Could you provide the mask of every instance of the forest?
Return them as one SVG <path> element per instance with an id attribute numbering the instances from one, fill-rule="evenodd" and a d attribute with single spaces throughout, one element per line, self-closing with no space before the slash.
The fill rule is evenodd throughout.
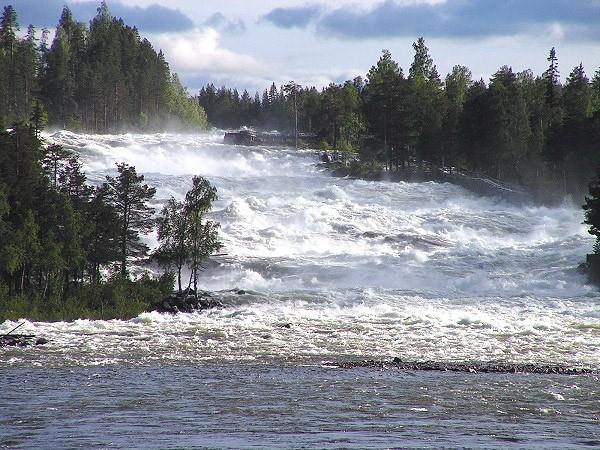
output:
<path id="1" fill-rule="evenodd" d="M 159 215 L 148 205 L 156 193 L 130 165 L 117 164 L 117 175 L 96 186 L 88 183 L 77 155 L 42 140 L 41 131 L 47 126 L 94 133 L 174 129 L 204 131 L 209 123 L 222 129 L 246 126 L 293 131 L 296 113 L 300 132 L 316 134 L 322 149 L 335 149 L 362 166 L 384 167 L 391 172 L 413 168 L 442 168 L 478 172 L 498 179 L 548 191 L 560 199 L 566 194 L 582 200 L 600 159 L 600 69 L 590 80 L 582 65 L 575 67 L 561 84 L 556 50 L 549 51 L 547 71 L 536 77 L 530 70 L 518 73 L 503 65 L 488 81 L 474 80 L 468 67 L 457 66 L 442 80 L 422 37 L 413 44 L 415 55 L 407 76 L 387 49 L 364 77 L 320 89 L 289 83 L 278 88 L 274 83 L 260 95 L 207 84 L 196 97 L 190 96 L 165 60 L 139 32 L 111 15 L 104 1 L 89 26 L 75 21 L 68 7 L 63 9 L 54 38 L 49 46 L 47 31 L 42 31 L 40 40 L 32 25 L 22 37 L 13 6 L 5 6 L 0 22 L 0 319 L 27 317 L 35 319 L 67 320 L 79 317 L 105 318 L 134 316 L 175 289 L 196 288 L 203 261 L 219 249 L 218 224 L 205 219 L 217 194 L 208 181 L 196 176 L 184 201 L 168 200 Z M 586 221 L 596 238 L 599 234 L 597 182 L 586 205 Z M 151 261 L 163 269 L 162 277 L 152 277 L 134 265 Z M 155 228 L 158 232 L 159 247 L 151 253 L 141 237 Z"/>
<path id="2" fill-rule="evenodd" d="M 199 100 L 206 112 L 210 123 L 221 128 L 248 126 L 285 131 L 293 130 L 296 108 L 298 113 L 298 127 L 301 132 L 317 134 L 322 148 L 355 154 L 362 164 L 378 164 L 395 171 L 411 166 L 470 170 L 501 180 L 552 193 L 558 199 L 569 193 L 576 201 L 582 200 L 595 168 L 600 162 L 600 69 L 590 79 L 581 64 L 568 73 L 565 83 L 561 84 L 557 52 L 553 47 L 547 56 L 548 69 L 537 77 L 531 70 L 515 73 L 510 66 L 503 66 L 487 81 L 474 79 L 468 67 L 456 65 L 443 80 L 422 37 L 413 44 L 414 58 L 407 75 L 386 49 L 364 79 L 359 77 L 341 84 L 332 84 L 320 90 L 314 87 L 302 87 L 293 82 L 279 88 L 274 83 L 260 95 L 208 84 L 200 90 Z"/>
<path id="3" fill-rule="evenodd" d="M 20 28 L 16 10 L 10 5 L 4 8 L 0 21 L 0 125 L 9 126 L 18 121 L 28 121 L 34 112 L 39 120 L 47 120 L 50 127 L 98 133 L 131 130 L 145 131 L 171 129 L 203 131 L 207 126 L 206 115 L 195 97 L 189 95 L 176 74 L 172 74 L 162 52 L 156 52 L 147 39 L 141 39 L 137 29 L 124 24 L 123 20 L 112 16 L 106 2 L 102 2 L 95 17 L 91 20 L 89 26 L 75 21 L 69 8 L 65 6 L 57 25 L 53 41 L 49 45 L 47 29 L 38 33 L 31 24 L 23 37 L 19 37 Z"/>
<path id="4" fill-rule="evenodd" d="M 170 199 L 160 215 L 149 205 L 156 192 L 132 166 L 117 163 L 117 177 L 108 176 L 99 186 L 88 183 L 78 155 L 60 146 L 46 143 L 40 134 L 46 125 L 90 132 L 105 132 L 129 129 L 147 130 L 173 128 L 198 131 L 207 128 L 206 115 L 195 98 L 190 97 L 175 75 L 171 75 L 162 53 L 156 53 L 147 40 L 140 40 L 137 31 L 111 16 L 104 1 L 88 28 L 74 21 L 67 6 L 63 10 L 52 45 L 48 48 L 44 35 L 37 44 L 33 27 L 29 27 L 25 38 L 17 38 L 18 27 L 15 10 L 5 6 L 0 26 L 0 319 L 69 320 L 82 317 L 107 319 L 133 317 L 172 293 L 177 275 L 179 291 L 182 291 L 182 269 L 189 269 L 191 275 L 184 286 L 195 290 L 203 261 L 221 246 L 217 236 L 218 224 L 206 220 L 205 216 L 217 194 L 208 181 L 195 176 L 184 203 Z M 152 254 L 142 237 L 156 228 L 160 245 Z M 151 274 L 138 267 L 149 263 L 161 268 L 162 276 Z"/>
<path id="5" fill-rule="evenodd" d="M 221 247 L 218 237 L 218 224 L 205 218 L 218 194 L 206 179 L 198 176 L 192 179 L 192 188 L 181 203 L 171 198 L 157 217 L 149 202 L 154 198 L 156 190 L 144 183 L 144 176 L 137 174 L 135 167 L 121 163 L 117 164 L 117 176 L 107 176 L 104 182 L 95 186 L 88 183 L 78 156 L 59 145 L 47 145 L 39 138 L 40 130 L 31 123 L 0 132 L 0 320 L 26 317 L 45 320 L 69 320 L 81 317 L 100 318 L 133 317 L 172 293 L 177 275 L 179 292 L 182 291 L 182 269 L 187 268 L 191 272 L 186 287 L 196 289 L 204 261 Z M 154 229 L 158 231 L 159 247 L 152 253 L 142 237 Z M 149 263 L 162 268 L 162 275 L 158 276 L 141 269 Z"/>

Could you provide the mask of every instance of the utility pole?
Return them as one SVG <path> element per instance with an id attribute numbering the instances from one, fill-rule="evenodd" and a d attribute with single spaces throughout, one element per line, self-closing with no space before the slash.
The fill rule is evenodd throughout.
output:
<path id="1" fill-rule="evenodd" d="M 288 96 L 293 95 L 294 97 L 294 102 L 295 124 L 295 148 L 298 149 L 298 105 L 297 100 L 298 90 L 300 89 L 300 85 L 291 80 L 289 83 L 284 86 L 284 91 Z"/>

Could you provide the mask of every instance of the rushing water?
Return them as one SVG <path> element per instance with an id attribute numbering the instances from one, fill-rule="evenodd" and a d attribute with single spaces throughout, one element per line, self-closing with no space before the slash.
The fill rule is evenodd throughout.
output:
<path id="1" fill-rule="evenodd" d="M 593 243 L 582 224 L 581 210 L 569 204 L 556 208 L 514 205 L 495 198 L 483 198 L 451 184 L 370 182 L 331 177 L 319 164 L 315 152 L 222 145 L 222 134 L 187 136 L 169 134 L 96 136 L 57 132 L 47 138 L 79 152 L 91 182 L 101 182 L 106 174 L 114 174 L 117 160 L 133 164 L 157 190 L 156 208 L 171 196 L 182 200 L 194 174 L 204 175 L 218 188 L 219 198 L 211 215 L 222 224 L 220 234 L 227 256 L 215 259 L 203 275 L 202 288 L 217 291 L 226 308 L 194 314 L 166 315 L 147 312 L 130 321 L 77 321 L 73 323 L 26 323 L 24 331 L 48 337 L 52 342 L 40 348 L 0 350 L 0 386 L 6 395 L 0 398 L 0 445 L 30 447 L 194 447 L 312 447 L 461 446 L 568 447 L 600 445 L 600 393 L 597 376 L 563 376 L 411 374 L 367 369 L 345 370 L 322 367 L 322 362 L 398 356 L 408 360 L 526 362 L 600 368 L 600 295 L 575 269 Z M 0 333 L 17 324 L 0 324 Z M 228 291 L 232 288 L 244 289 L 242 296 Z M 155 236 L 146 237 L 155 246 Z"/>

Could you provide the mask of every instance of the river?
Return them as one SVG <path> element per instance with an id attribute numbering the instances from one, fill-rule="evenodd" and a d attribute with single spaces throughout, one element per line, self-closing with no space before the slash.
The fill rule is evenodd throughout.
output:
<path id="1" fill-rule="evenodd" d="M 151 448 L 428 447 L 572 448 L 600 445 L 600 385 L 598 376 L 415 373 L 372 369 L 339 369 L 323 363 L 400 357 L 404 360 L 554 364 L 600 369 L 600 294 L 575 270 L 593 244 L 582 223 L 582 209 L 569 203 L 554 208 L 512 204 L 498 198 L 481 197 L 453 184 L 373 182 L 332 177 L 320 164 L 316 152 L 223 145 L 222 134 L 83 135 L 62 131 L 46 135 L 47 139 L 79 152 L 90 182 L 98 183 L 116 172 L 115 161 L 133 164 L 157 190 L 156 209 L 171 196 L 182 200 L 195 173 L 210 179 L 219 193 L 210 218 L 219 221 L 225 256 L 214 259 L 201 277 L 202 288 L 214 291 L 226 307 L 194 314 L 164 315 L 148 312 L 128 321 L 76 321 L 72 323 L 26 323 L 19 331 L 49 337 L 46 347 L 0 350 L 0 447 L 37 448 L 82 447 Z M 0 333 L 18 324 L 8 321 L 0 326 Z M 156 236 L 145 237 L 153 247 Z"/>

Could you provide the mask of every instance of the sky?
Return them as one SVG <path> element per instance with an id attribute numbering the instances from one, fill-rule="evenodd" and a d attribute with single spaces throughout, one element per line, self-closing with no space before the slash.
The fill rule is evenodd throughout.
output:
<path id="1" fill-rule="evenodd" d="M 546 59 L 550 48 L 556 47 L 563 82 L 574 66 L 582 63 L 591 77 L 600 67 L 600 0 L 278 0 L 108 0 L 108 5 L 113 15 L 124 19 L 127 24 L 137 26 L 142 36 L 148 38 L 156 49 L 162 49 L 173 71 L 177 72 L 192 94 L 208 82 L 260 92 L 274 82 L 278 85 L 293 80 L 303 85 L 323 86 L 365 75 L 377 61 L 383 49 L 388 49 L 407 74 L 413 56 L 412 42 L 423 35 L 440 74 L 446 75 L 455 64 L 470 67 L 474 77 L 487 79 L 503 65 L 510 65 L 516 72 L 529 69 L 540 75 L 548 65 Z M 100 0 L 0 0 L 2 6 L 12 4 L 17 11 L 22 29 L 31 23 L 39 28 L 55 26 L 64 3 L 71 8 L 76 19 L 87 22 L 95 15 Z"/>

